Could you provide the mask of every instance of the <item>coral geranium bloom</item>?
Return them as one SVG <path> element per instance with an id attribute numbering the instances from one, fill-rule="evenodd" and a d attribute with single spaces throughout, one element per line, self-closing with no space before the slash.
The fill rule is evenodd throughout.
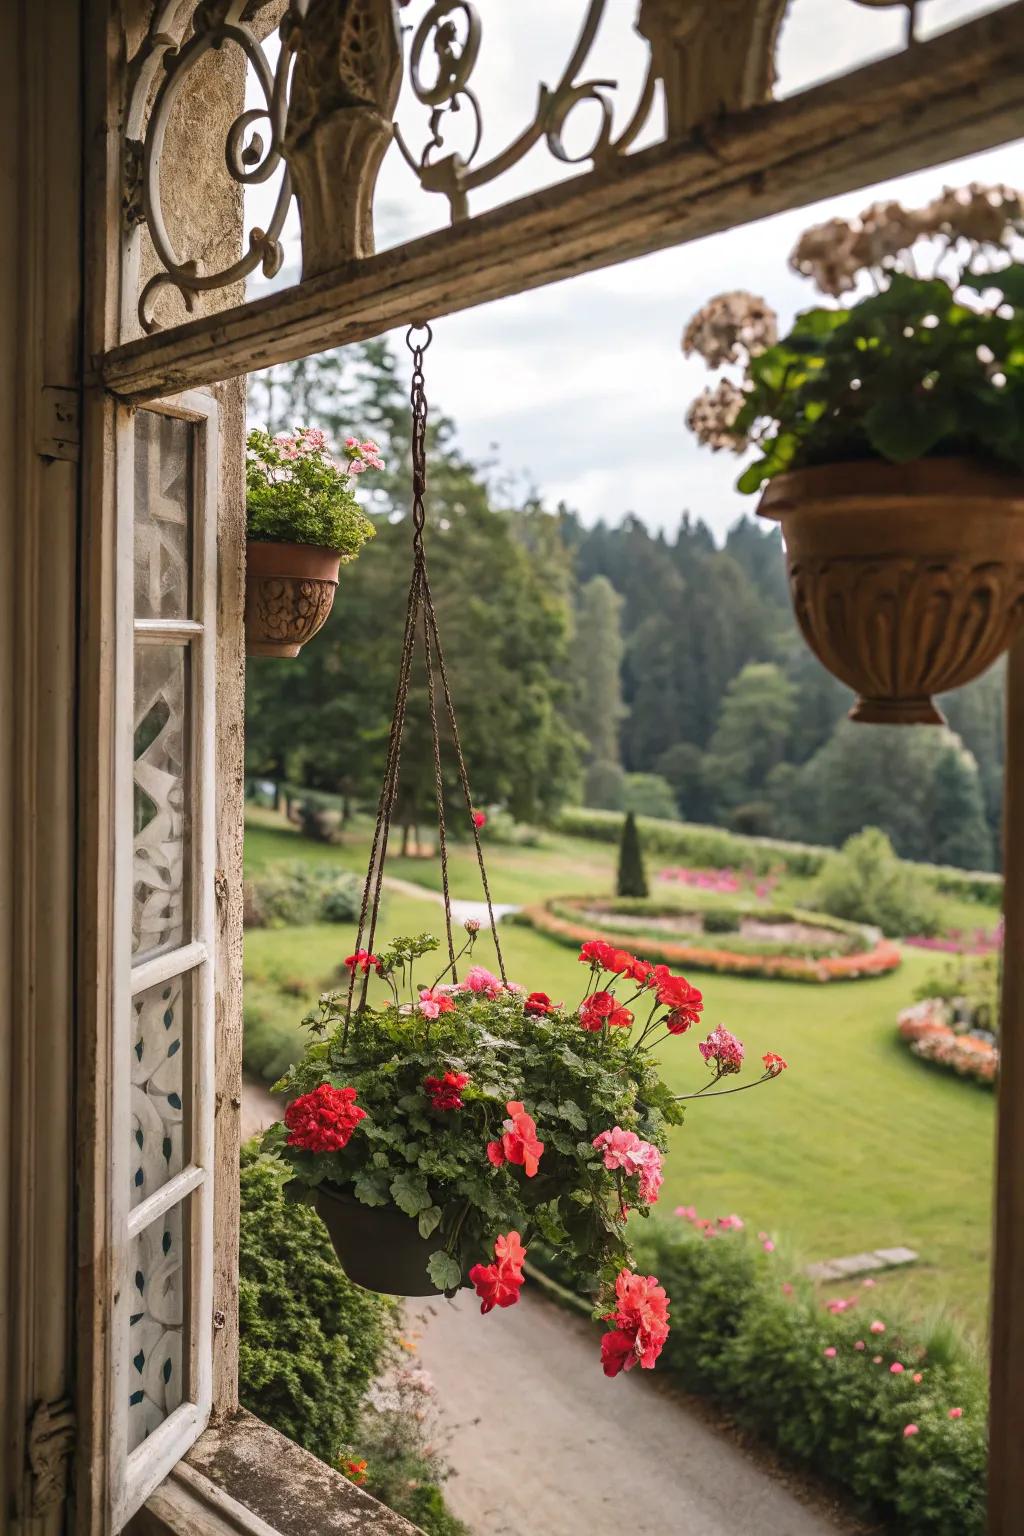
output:
<path id="1" fill-rule="evenodd" d="M 538 1169 L 539 1160 L 544 1150 L 544 1143 L 537 1138 L 535 1123 L 520 1101 L 510 1101 L 505 1105 L 509 1118 L 505 1120 L 501 1143 L 505 1158 L 510 1162 L 523 1167 L 527 1177 L 533 1177 Z"/>

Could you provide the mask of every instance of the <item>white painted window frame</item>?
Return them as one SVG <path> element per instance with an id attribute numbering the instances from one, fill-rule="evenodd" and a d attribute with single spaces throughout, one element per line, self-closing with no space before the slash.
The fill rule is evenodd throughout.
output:
<path id="1" fill-rule="evenodd" d="M 193 1444 L 209 1422 L 212 1401 L 214 1224 L 215 1006 L 216 917 L 215 712 L 217 620 L 217 514 L 219 495 L 219 430 L 217 401 L 205 391 L 188 391 L 145 408 L 194 423 L 192 606 L 188 620 L 134 618 L 134 410 L 117 409 L 117 469 L 114 897 L 111 942 L 113 984 L 110 1181 L 110 1231 L 112 1235 L 111 1361 L 109 1467 L 109 1529 L 118 1532 Z M 187 645 L 190 657 L 188 805 L 191 813 L 191 845 L 187 876 L 191 883 L 190 926 L 180 945 L 132 964 L 134 662 L 136 634 L 153 644 Z M 130 1203 L 129 1128 L 131 1121 L 130 1058 L 134 996 L 149 986 L 190 974 L 190 1141 L 183 1169 L 132 1210 Z M 131 1238 L 170 1208 L 186 1203 L 189 1273 L 185 1289 L 183 1360 L 188 1397 L 128 1456 L 129 1318 L 132 1304 L 129 1268 Z"/>

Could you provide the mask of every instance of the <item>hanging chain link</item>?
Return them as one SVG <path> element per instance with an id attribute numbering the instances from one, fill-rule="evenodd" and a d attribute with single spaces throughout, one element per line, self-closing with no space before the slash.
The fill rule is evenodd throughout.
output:
<path id="1" fill-rule="evenodd" d="M 424 543 L 428 413 L 422 357 L 432 338 L 430 325 L 412 325 L 405 339 L 414 359 L 410 393 L 411 423 L 413 566 L 408 595 L 403 643 L 384 773 L 358 925 L 356 951 L 374 948 L 391 823 L 397 801 L 402 743 L 417 630 L 421 608 L 424 656 L 434 771 L 439 851 L 449 964 L 453 982 L 457 979 L 452 921 L 441 748 L 435 689 L 435 664 L 440 680 L 461 786 L 471 829 L 499 970 L 503 983 L 507 979 L 484 859 L 435 610 L 429 584 Z M 354 1000 L 357 967 L 353 965 L 349 982 L 345 1031 L 346 1038 Z M 366 1007 L 369 971 L 363 973 L 359 1011 Z M 416 330 L 426 331 L 422 341 L 413 341 Z"/>

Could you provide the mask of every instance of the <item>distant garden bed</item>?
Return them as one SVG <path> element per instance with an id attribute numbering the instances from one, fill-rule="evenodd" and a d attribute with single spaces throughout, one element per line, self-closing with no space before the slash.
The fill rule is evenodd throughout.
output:
<path id="1" fill-rule="evenodd" d="M 597 897 L 566 897 L 524 910 L 519 920 L 563 944 L 575 946 L 596 935 L 608 936 L 627 947 L 642 948 L 647 957 L 673 966 L 754 977 L 821 982 L 881 975 L 896 969 L 902 961 L 898 947 L 862 925 L 793 910 L 767 910 L 761 907 L 686 908 L 655 900 L 608 900 Z"/>
<path id="2" fill-rule="evenodd" d="M 923 1000 L 901 1012 L 898 1018 L 898 1028 L 901 1039 L 908 1044 L 911 1052 L 922 1060 L 988 1087 L 993 1087 L 998 1076 L 1000 1055 L 998 1044 L 988 1031 L 955 1029 L 951 1020 L 949 1006 L 943 999 L 934 998 Z"/>

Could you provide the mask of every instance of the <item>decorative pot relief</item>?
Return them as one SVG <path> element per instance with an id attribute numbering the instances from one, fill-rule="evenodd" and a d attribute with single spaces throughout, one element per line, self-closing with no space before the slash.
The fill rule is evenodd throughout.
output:
<path id="1" fill-rule="evenodd" d="M 306 642 L 319 632 L 331 612 L 337 587 L 340 558 L 336 552 L 309 545 L 248 541 L 247 548 L 245 622 L 247 655 L 295 657 Z"/>

